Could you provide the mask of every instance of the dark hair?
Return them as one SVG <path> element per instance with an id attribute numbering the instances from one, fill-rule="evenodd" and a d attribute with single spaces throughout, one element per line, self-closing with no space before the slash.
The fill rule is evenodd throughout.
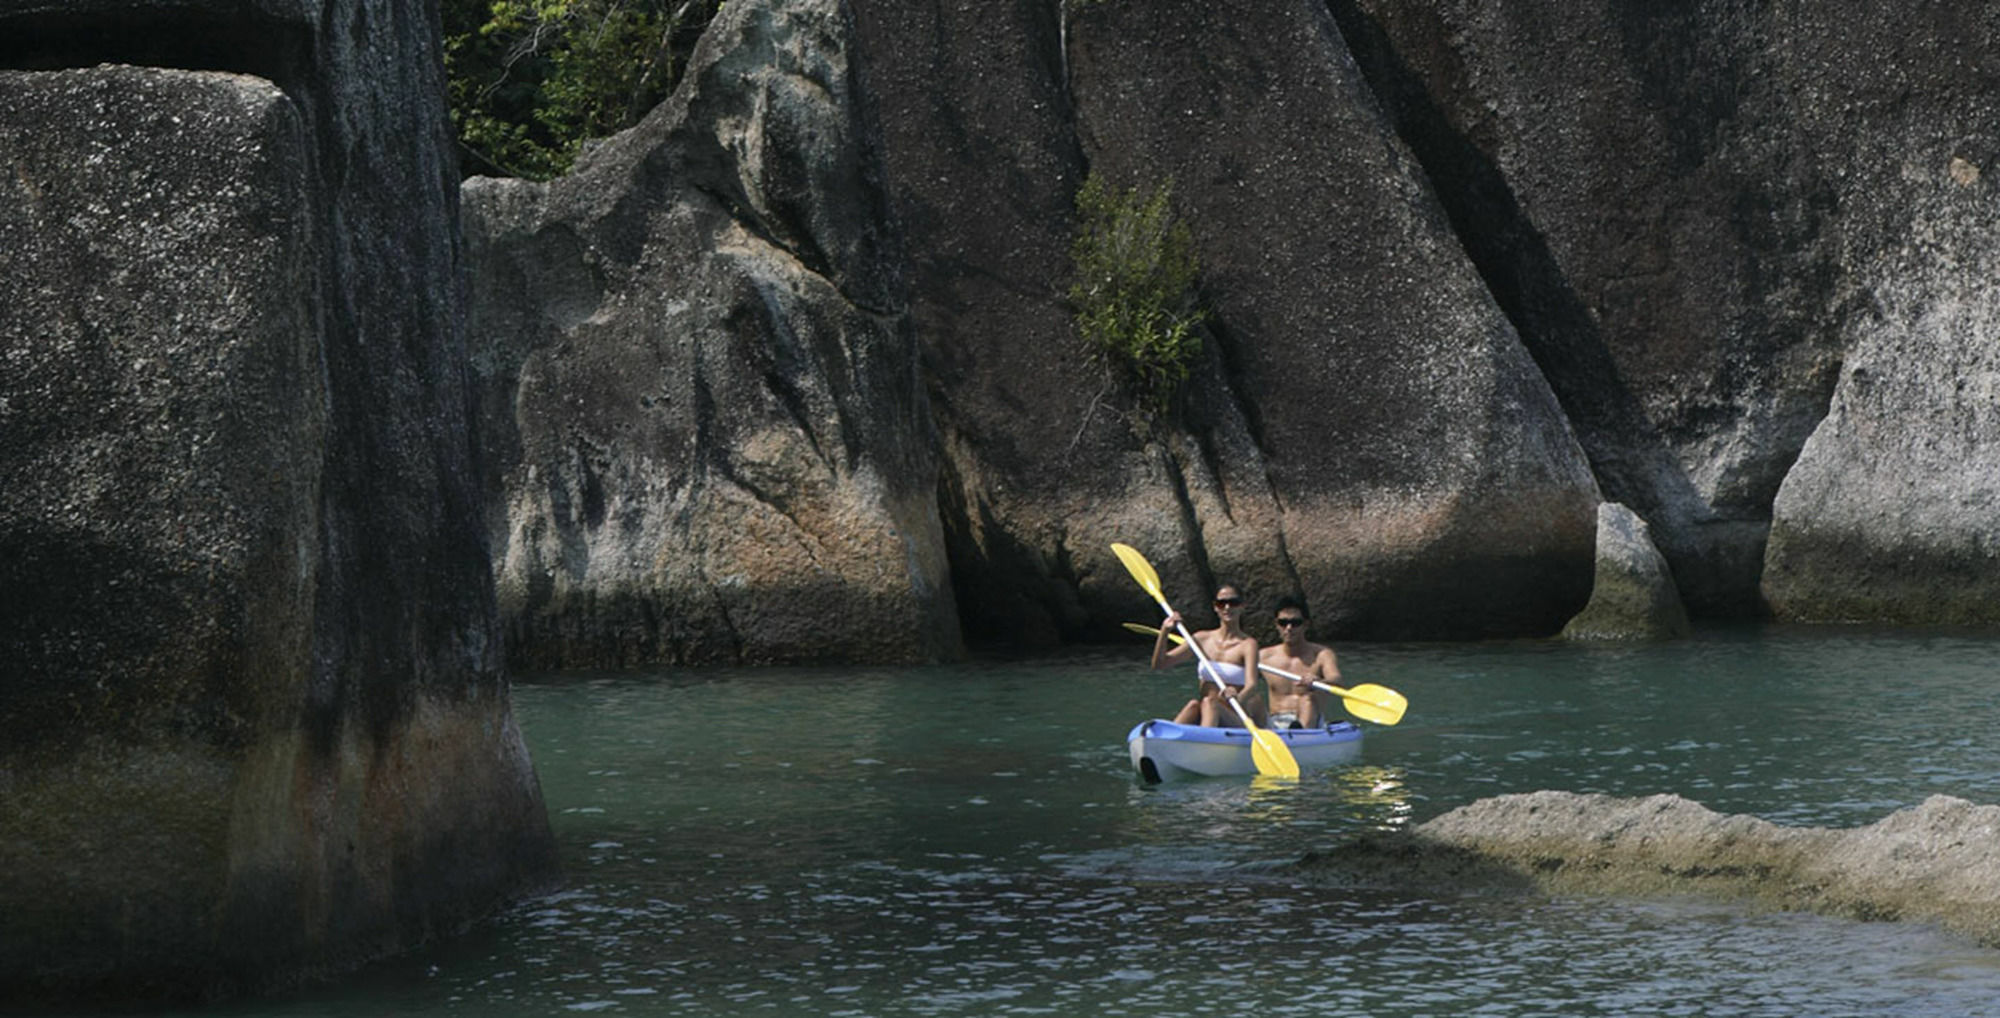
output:
<path id="1" fill-rule="evenodd" d="M 1297 597 L 1286 595 L 1278 599 L 1273 610 L 1274 615 L 1283 611 L 1288 608 L 1296 608 L 1301 616 L 1310 618 L 1310 614 L 1302 600 Z"/>

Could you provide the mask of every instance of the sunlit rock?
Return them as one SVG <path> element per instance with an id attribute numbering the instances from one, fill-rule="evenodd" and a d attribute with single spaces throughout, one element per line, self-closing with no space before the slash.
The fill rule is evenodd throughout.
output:
<path id="1" fill-rule="evenodd" d="M 1997 202 L 1993 187 L 1962 157 L 1916 169 L 1929 188 L 1911 207 L 1923 234 L 1896 258 L 1884 260 L 1878 307 L 1844 366 L 1829 414 L 1814 433 L 1777 495 L 1762 587 L 1773 614 L 1791 620 L 1993 625 L 2000 622 L 2000 289 L 2000 246 L 1991 230 Z"/>
<path id="2" fill-rule="evenodd" d="M 1599 505 L 1598 514 L 1596 575 L 1590 601 L 1584 610 L 1568 622 L 1561 635 L 1576 640 L 1604 640 L 1670 638 L 1688 635 L 1691 628 L 1668 565 L 1652 542 L 1649 526 L 1626 506 L 1609 502 Z"/>
<path id="3" fill-rule="evenodd" d="M 1934 922 L 1988 945 L 2000 945 L 2000 807 L 1939 795 L 1861 828 L 1787 828 L 1752 816 L 1720 814 L 1675 795 L 1631 799 L 1551 791 L 1486 798 L 1439 816 L 1403 834 L 1372 836 L 1306 863 L 1311 878 L 1332 883 L 1417 882 L 1440 891 L 1511 890 L 1620 896 L 1697 895 L 1786 910 L 1807 911 L 1857 919 Z"/>
<path id="4" fill-rule="evenodd" d="M 923 661 L 956 656 L 961 650 L 939 523 L 930 424 L 905 311 L 901 267 L 849 58 L 849 11 L 834 0 L 730 2 L 707 31 L 677 92 L 637 127 L 597 147 L 567 176 L 547 184 L 474 178 L 464 186 L 472 295 L 470 328 L 494 486 L 488 502 L 502 610 L 515 661 L 541 667 L 704 661 Z"/>

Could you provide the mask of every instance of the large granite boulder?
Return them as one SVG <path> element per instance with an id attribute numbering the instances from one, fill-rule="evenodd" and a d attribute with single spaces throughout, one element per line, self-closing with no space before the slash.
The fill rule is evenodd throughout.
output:
<path id="1" fill-rule="evenodd" d="M 1246 585 L 1257 603 L 1303 591 L 1333 632 L 1382 636 L 1554 632 L 1586 597 L 1596 488 L 1555 402 L 1433 207 L 1419 172 L 1387 130 L 1332 24 L 1315 5 L 936 5 L 911 1 L 860 4 L 862 75 L 880 106 L 890 193 L 911 254 L 912 310 L 943 448 L 942 498 L 955 584 L 971 637 L 1037 643 L 1114 632 L 1117 621 L 1156 613 L 1105 547 L 1122 539 L 1147 553 L 1188 608 L 1222 578 Z M 1080 343 L 1064 305 L 1076 194 L 1087 163 L 1119 187 L 1175 182 L 1176 207 L 1195 230 L 1214 327 L 1176 415 L 1149 420 Z"/>
<path id="2" fill-rule="evenodd" d="M 1590 894 L 1618 897 L 1695 896 L 1865 920 L 1900 920 L 1936 923 L 1989 945 L 2000 945 L 2000 807 L 1938 795 L 1863 827 L 1844 829 L 1780 826 L 1753 816 L 1720 814 L 1674 794 L 1632 799 L 1554 790 L 1481 799 L 1400 833 L 1372 835 L 1305 862 L 1306 879 L 1326 884 L 1410 886 L 1414 881 L 1438 893 L 1508 890 L 1531 893 Z"/>
<path id="3" fill-rule="evenodd" d="M 1644 518 L 1694 614 L 1754 615 L 1778 487 L 1821 420 L 1847 354 L 1936 318 L 1951 268 L 1975 257 L 1986 58 L 1987 14 L 1954 9 L 1898 35 L 1887 7 L 1858 15 L 1904 43 L 1879 47 L 1844 14 L 1717 2 L 1665 13 L 1621 3 L 1490 5 L 1369 0 L 1157 10 L 1122 4 L 938 4 L 870 0 L 836 33 L 823 110 L 810 113 L 753 70 L 736 71 L 767 106 L 731 108 L 735 82 L 698 80 L 652 121 L 553 186 L 475 183 L 486 406 L 505 482 L 491 497 L 510 634 L 538 664 L 801 657 L 920 657 L 953 649 L 943 577 L 971 638 L 1045 644 L 1103 633 L 1150 608 L 1104 547 L 1123 539 L 1150 553 L 1183 603 L 1225 577 L 1248 586 L 1257 601 L 1304 592 L 1336 635 L 1450 636 L 1553 631 L 1584 602 L 1598 486 Z M 922 393 L 787 357 L 742 396 L 757 434 L 884 436 L 934 428 L 934 438 L 856 441 L 849 463 L 819 464 L 695 426 L 702 387 L 752 370 L 787 338 L 662 357 L 690 388 L 655 407 L 638 334 L 699 334 L 719 261 L 730 227 L 711 216 L 660 237 L 627 225 L 662 205 L 721 208 L 901 338 L 868 344 L 879 367 L 915 351 Z M 1075 192 L 1088 168 L 1123 186 L 1174 182 L 1176 209 L 1196 230 L 1212 327 L 1185 396 L 1165 418 L 1148 417 L 1077 340 L 1064 301 Z M 903 628 L 766 608 L 849 588 L 857 575 L 887 578 L 858 616 L 923 605 Z M 725 26 L 706 60 L 727 49 L 789 67 L 812 58 Z M 1861 561 L 1843 536 L 1822 555 L 1784 537 L 1769 557 Z M 1852 611 L 1804 602 L 1769 585 L 1781 612 L 1815 618 Z M 845 312 L 793 304 L 760 315 L 834 321 Z M 1963 229 L 1907 224 L 1906 208 L 1933 208 Z M 751 521 L 743 541 L 703 521 L 739 513 Z M 1972 519 L 1983 488 L 1947 495 Z M 1967 522 L 1944 555 L 1984 540 Z M 800 423 L 765 429 L 780 404 Z M 1806 465 L 1797 498 L 1818 507 Z"/>
<path id="4" fill-rule="evenodd" d="M 1930 4 L 1926 17 L 1912 18 L 1886 6 L 1803 26 L 1796 41 L 1815 109 L 1813 154 L 1853 181 L 1842 193 L 1843 215 L 1856 220 L 1850 269 L 1866 310 L 1856 314 L 1832 405 L 1778 491 L 1762 589 L 1774 614 L 1786 619 L 1984 625 L 2000 624 L 2000 286 L 2000 241 L 1992 228 L 2000 209 L 2000 55 L 2000 8 Z"/>
<path id="5" fill-rule="evenodd" d="M 0 1 L 5 63 L 51 69 L 0 74 L 0 373 L 0 916 L 0 995 L 205 995 L 337 970 L 451 930 L 553 875 L 553 850 L 535 779 L 509 709 L 478 502 L 456 288 L 455 198 L 433 24 L 399 4 L 364 0 L 235 9 Z M 88 65 L 111 59 L 234 69 L 242 74 Z"/>
<path id="6" fill-rule="evenodd" d="M 489 507 L 502 609 L 514 662 L 539 668 L 662 662 L 927 661 L 961 653 L 937 507 L 931 428 L 903 307 L 902 253 L 888 224 L 869 118 L 849 65 L 850 11 L 838 0 L 745 0 L 730 3 L 708 29 L 677 92 L 640 125 L 594 149 L 568 176 L 547 184 L 475 178 L 464 186 L 475 355 L 493 479 Z"/>
<path id="7" fill-rule="evenodd" d="M 1433 181 L 1465 245 L 1562 399 L 1607 495 L 1646 517 L 1697 615 L 1750 615 L 1761 610 L 1759 583 L 1778 488 L 1820 422 L 1846 357 L 1899 356 L 1906 367 L 1950 361 L 1984 314 L 1970 281 L 1990 247 L 1978 225 L 1991 218 L 1990 187 L 1977 179 L 1993 158 L 1996 12 L 1982 5 L 1804 7 L 1720 0 L 1668 7 L 1604 0 L 1483 4 L 1466 0 L 1335 0 L 1332 6 L 1376 89 Z M 1815 540 L 1794 539 L 1770 561 L 1809 556 L 1821 564 L 1862 552 L 1856 578 L 1926 541 L 1910 532 L 1925 509 L 1890 522 L 1879 549 L 1857 543 L 1853 519 L 1872 510 L 1830 507 Z M 1801 615 L 1902 614 L 1835 590 L 1819 605 L 1796 586 L 1776 593 Z M 1859 466 L 1853 434 L 1815 443 L 1846 470 Z M 1818 514 L 1823 500 L 1802 480 L 1791 513 Z M 1907 425 L 1872 456 L 1893 459 L 1922 426 Z M 1929 413 L 1940 445 L 1954 445 L 1955 422 Z M 1921 466 L 1878 475 L 1884 492 Z M 1950 524 L 1958 549 L 1977 539 L 1961 525 Z M 1830 578 L 1829 566 L 1798 563 L 1800 572 Z"/>
<path id="8" fill-rule="evenodd" d="M 1079 7 L 1068 37 L 1080 132 L 1094 170 L 1123 185 L 1174 181 L 1177 209 L 1191 226 L 1202 261 L 1201 292 L 1214 320 L 1214 352 L 1186 423 L 1189 427 L 1184 545 L 1202 551 L 1213 569 L 1269 594 L 1302 591 L 1333 633 L 1386 637 L 1553 633 L 1588 594 L 1598 490 L 1559 405 L 1452 234 L 1420 169 L 1394 135 L 1322 3 L 1287 2 Z"/>
<path id="9" fill-rule="evenodd" d="M 1786 58 L 1760 5 L 1721 3 L 1657 10 L 1611 0 L 1491 6 L 1453 0 L 1438 4 L 1383 0 L 1338 0 L 1332 5 L 1403 135 L 1423 162 L 1470 253 L 1563 401 L 1608 498 L 1629 505 L 1650 522 L 1693 610 L 1709 615 L 1754 611 L 1762 544 L 1776 487 L 1821 413 L 1838 363 L 1846 290 L 1839 267 L 1838 188 L 1826 166 L 1800 157 L 1798 114 L 1783 86 Z"/>

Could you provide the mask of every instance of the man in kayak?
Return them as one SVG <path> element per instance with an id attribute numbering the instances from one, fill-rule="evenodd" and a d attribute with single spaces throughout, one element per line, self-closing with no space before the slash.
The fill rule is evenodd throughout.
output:
<path id="1" fill-rule="evenodd" d="M 1173 720 L 1177 723 L 1233 727 L 1241 725 L 1241 720 L 1223 696 L 1237 700 L 1251 717 L 1262 723 L 1262 704 L 1256 699 L 1258 647 L 1256 640 L 1241 628 L 1240 621 L 1245 600 L 1239 588 L 1230 583 L 1217 588 L 1213 603 L 1219 622 L 1216 628 L 1192 633 L 1209 662 L 1210 674 L 1197 674 L 1202 686 L 1196 697 L 1188 701 Z M 1182 620 L 1177 611 L 1165 619 L 1152 654 L 1152 668 L 1156 670 L 1176 667 L 1198 659 L 1190 646 L 1172 644 L 1169 635 L 1177 633 Z M 1224 685 L 1219 688 L 1209 675 L 1219 678 Z"/>
<path id="2" fill-rule="evenodd" d="M 1310 688 L 1309 683 L 1315 680 L 1339 686 L 1340 674 L 1335 653 L 1330 647 L 1307 641 L 1305 632 L 1309 616 L 1300 599 L 1287 596 L 1278 601 L 1274 616 L 1280 643 L 1261 649 L 1259 664 L 1297 675 L 1302 681 L 1296 681 L 1267 671 L 1269 726 L 1273 728 L 1314 728 L 1325 723 L 1329 695 Z"/>

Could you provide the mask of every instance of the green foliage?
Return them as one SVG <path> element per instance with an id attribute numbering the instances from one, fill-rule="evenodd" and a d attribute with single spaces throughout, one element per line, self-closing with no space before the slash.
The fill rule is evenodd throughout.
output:
<path id="1" fill-rule="evenodd" d="M 606 136 L 633 125 L 672 90 L 701 31 L 721 6 L 721 0 L 442 0 L 445 52 L 452 111 L 467 171 L 545 179 L 567 171 L 585 140 Z"/>
<path id="2" fill-rule="evenodd" d="M 1079 332 L 1092 349 L 1128 374 L 1143 402 L 1156 413 L 1164 413 L 1201 349 L 1199 326 L 1205 316 L 1196 306 L 1194 288 L 1198 267 L 1191 230 L 1173 216 L 1170 206 L 1171 180 L 1148 193 L 1138 187 L 1122 192 L 1108 186 L 1093 172 L 1076 195 L 1077 233 L 1071 250 L 1075 274 L 1068 294 Z"/>

